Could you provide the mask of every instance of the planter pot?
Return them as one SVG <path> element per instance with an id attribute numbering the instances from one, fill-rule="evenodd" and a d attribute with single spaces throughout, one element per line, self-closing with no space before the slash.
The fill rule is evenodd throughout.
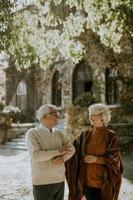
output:
<path id="1" fill-rule="evenodd" d="M 13 121 L 11 117 L 7 116 L 0 116 L 0 126 L 5 127 L 10 127 L 12 123 L 12 121 Z"/>
<path id="2" fill-rule="evenodd" d="M 0 116 L 0 126 L 4 126 L 2 125 L 6 124 L 6 117 L 2 116 Z"/>

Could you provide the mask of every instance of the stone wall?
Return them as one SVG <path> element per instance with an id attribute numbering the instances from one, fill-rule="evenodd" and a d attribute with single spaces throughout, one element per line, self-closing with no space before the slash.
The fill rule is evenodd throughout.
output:
<path id="1" fill-rule="evenodd" d="M 123 123 L 115 123 L 117 124 L 112 123 L 114 124 L 109 124 L 109 128 L 117 133 L 120 141 L 121 147 L 121 149 L 124 153 L 124 151 L 128 151 L 132 149 L 133 147 L 133 124 Z M 4 144 L 5 142 L 9 141 L 14 138 L 18 137 L 19 135 L 23 134 L 30 128 L 34 127 L 36 125 L 31 123 L 29 124 L 12 124 L 12 126 L 11 127 L 6 129 L 1 127 L 0 130 L 0 144 Z"/>
<path id="2" fill-rule="evenodd" d="M 27 97 L 26 101 L 27 107 L 25 111 L 24 109 L 25 116 L 26 116 L 28 121 L 33 121 L 35 118 L 36 109 L 38 108 L 41 100 L 40 99 L 41 94 L 40 90 L 42 89 L 41 87 L 40 80 L 40 76 L 38 81 L 35 80 L 38 80 L 39 73 L 35 70 L 39 68 L 34 67 L 36 66 L 31 66 L 33 67 L 26 70 L 18 71 L 17 71 L 14 66 L 12 66 L 6 69 L 6 103 L 7 105 L 18 106 L 17 104 L 16 97 L 16 93 L 17 87 L 20 82 L 20 81 L 24 81 L 26 83 L 27 89 Z M 39 69 L 40 74 L 41 72 L 41 70 Z"/>
<path id="3" fill-rule="evenodd" d="M 32 124 L 12 124 L 11 127 L 8 128 L 0 127 L 0 144 L 4 144 L 5 142 L 9 141 L 14 138 L 16 138 L 23 134 L 30 128 L 34 127 L 35 126 L 31 123 Z"/>
<path id="4" fill-rule="evenodd" d="M 110 124 L 109 126 L 112 130 L 116 131 L 117 135 L 118 134 L 122 150 L 122 151 L 126 151 L 131 149 L 132 147 L 133 149 L 133 124 L 131 123 L 132 124 L 126 123 L 112 123 L 114 124 Z"/>

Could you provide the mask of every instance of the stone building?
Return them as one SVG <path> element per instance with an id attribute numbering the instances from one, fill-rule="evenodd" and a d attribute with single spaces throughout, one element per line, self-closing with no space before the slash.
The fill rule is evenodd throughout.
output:
<path id="1" fill-rule="evenodd" d="M 42 105 L 46 103 L 50 103 L 54 104 L 60 108 L 60 109 L 65 110 L 73 101 L 76 97 L 85 92 L 91 92 L 96 102 L 103 102 L 113 106 L 120 104 L 120 95 L 122 86 L 121 81 L 121 76 L 133 77 L 133 44 L 131 39 L 125 36 L 121 42 L 122 50 L 119 55 L 114 53 L 109 49 L 102 45 L 98 36 L 90 29 L 84 31 L 80 36 L 79 40 L 84 44 L 86 52 L 86 56 L 81 62 L 76 65 L 71 61 L 65 61 L 59 58 L 50 67 L 43 69 L 38 66 L 33 65 L 29 68 L 21 71 L 17 71 L 14 64 L 9 64 L 9 66 L 6 70 L 6 103 L 14 106 L 18 106 L 20 109 L 26 113 L 26 117 L 30 118 L 35 119 L 35 113 L 38 108 Z M 33 6 L 30 6 L 25 9 L 33 10 Z"/>
<path id="2" fill-rule="evenodd" d="M 46 70 L 40 68 L 35 66 L 33 66 L 27 70 L 24 70 L 20 72 L 13 66 L 6 69 L 6 103 L 14 106 L 18 106 L 22 110 L 33 116 L 38 108 L 42 105 L 46 103 L 51 103 L 58 106 L 60 108 L 64 109 L 72 103 L 75 98 L 79 95 L 84 92 L 91 92 L 96 100 L 97 101 L 107 102 L 109 104 L 114 104 L 118 103 L 118 89 L 117 82 L 113 76 L 112 69 L 107 68 L 107 70 L 96 72 L 91 68 L 91 64 L 87 63 L 83 61 L 76 65 L 70 62 L 64 62 L 54 63 L 52 67 Z M 96 82 L 100 81 L 100 85 Z"/>
<path id="3" fill-rule="evenodd" d="M 46 103 L 51 103 L 57 106 L 61 109 L 66 109 L 73 101 L 77 96 L 84 92 L 91 92 L 96 102 L 103 102 L 113 106 L 119 104 L 119 101 L 121 89 L 121 83 L 120 76 L 126 75 L 128 77 L 133 77 L 133 65 L 132 50 L 127 39 L 125 43 L 125 40 L 123 51 L 120 55 L 116 55 L 109 50 L 104 48 L 101 44 L 97 36 L 90 30 L 83 37 L 86 43 L 87 53 L 85 58 L 86 59 L 75 65 L 72 61 L 66 61 L 59 59 L 49 67 L 47 69 L 43 69 L 38 66 L 33 65 L 29 68 L 21 71 L 17 71 L 14 65 L 10 64 L 6 71 L 6 103 L 18 107 L 25 112 L 29 119 L 32 118 L 34 121 L 36 110 L 42 105 Z"/>

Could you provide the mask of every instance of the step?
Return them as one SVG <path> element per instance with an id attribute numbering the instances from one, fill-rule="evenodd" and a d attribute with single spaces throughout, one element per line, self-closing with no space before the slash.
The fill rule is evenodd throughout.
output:
<path id="1" fill-rule="evenodd" d="M 19 135 L 19 137 L 15 138 L 14 137 L 11 141 L 7 141 L 4 145 L 0 145 L 0 147 L 5 148 L 11 149 L 22 150 L 26 150 L 25 140 L 25 136 L 26 135 L 23 134 Z"/>
<path id="2" fill-rule="evenodd" d="M 18 138 L 24 138 L 25 140 L 25 134 L 22 134 L 17 137 Z"/>
<path id="3" fill-rule="evenodd" d="M 0 148 L 11 149 L 18 150 L 22 150 L 26 151 L 27 150 L 25 146 L 21 146 L 19 145 L 15 146 L 7 145 L 0 145 Z"/>
<path id="4" fill-rule="evenodd" d="M 15 138 L 10 141 L 17 142 L 24 142 L 25 144 L 25 138 Z"/>
<path id="5" fill-rule="evenodd" d="M 19 141 L 21 142 L 9 141 L 11 142 L 5 142 L 7 143 L 4 145 L 9 145 L 14 146 L 18 145 L 21 146 L 25 146 L 25 142 L 21 141 L 23 142 Z"/>
<path id="6" fill-rule="evenodd" d="M 25 140 L 25 133 L 24 133 L 20 135 L 16 138 L 11 139 L 13 140 L 7 142 L 3 145 L 0 145 L 0 147 L 9 149 L 24 150 L 28 150 L 26 149 Z M 64 121 L 60 120 L 57 126 L 57 128 L 61 130 L 62 131 L 63 130 L 65 125 Z"/>

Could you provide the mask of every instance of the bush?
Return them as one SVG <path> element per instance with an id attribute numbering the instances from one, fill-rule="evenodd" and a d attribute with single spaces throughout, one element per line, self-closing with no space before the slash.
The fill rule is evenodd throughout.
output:
<path id="1" fill-rule="evenodd" d="M 117 107 L 112 110 L 111 119 L 111 123 L 133 123 L 133 113 L 129 115 L 130 114 L 125 113 L 122 107 L 123 106 L 119 106 Z"/>
<path id="2" fill-rule="evenodd" d="M 29 122 L 27 123 L 33 123 L 35 120 L 35 114 L 33 110 L 28 109 L 26 110 L 21 112 L 21 115 L 20 122 L 25 123 Z"/>
<path id="3" fill-rule="evenodd" d="M 133 112 L 133 79 L 127 79 L 123 81 L 122 89 L 121 92 L 120 103 L 123 111 L 125 115 L 131 115 Z"/>
<path id="4" fill-rule="evenodd" d="M 92 93 L 88 92 L 85 92 L 79 95 L 79 96 L 75 98 L 74 103 L 73 101 L 74 106 L 87 107 L 89 107 L 94 101 Z"/>
<path id="5" fill-rule="evenodd" d="M 133 78 L 127 77 L 121 77 L 120 79 L 121 83 L 121 87 L 119 101 L 119 105 L 114 109 L 113 109 L 111 117 L 111 122 L 114 123 L 133 123 Z"/>
<path id="6" fill-rule="evenodd" d="M 66 135 L 73 141 L 77 136 L 81 134 L 81 132 L 89 128 L 87 127 L 90 125 L 89 122 L 88 109 L 84 107 L 83 109 L 83 107 L 71 105 L 71 107 L 70 105 L 67 111 L 67 120 Z"/>
<path id="7" fill-rule="evenodd" d="M 73 105 L 69 106 L 67 112 L 67 123 L 66 134 L 70 136 L 68 137 L 72 139 L 70 140 L 74 140 L 77 136 L 81 134 L 81 132 L 89 128 L 87 127 L 90 126 L 88 112 L 88 108 L 94 101 L 92 93 L 88 92 L 85 92 L 83 93 L 74 99 Z"/>

